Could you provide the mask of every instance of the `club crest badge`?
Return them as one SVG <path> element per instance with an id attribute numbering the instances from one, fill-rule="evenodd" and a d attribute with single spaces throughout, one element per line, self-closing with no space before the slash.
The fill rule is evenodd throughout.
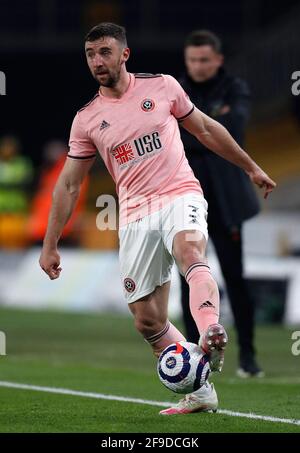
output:
<path id="1" fill-rule="evenodd" d="M 124 281 L 124 287 L 126 290 L 126 291 L 130 293 L 134 292 L 136 286 L 134 281 L 130 278 L 125 278 Z"/>
<path id="2" fill-rule="evenodd" d="M 142 110 L 146 112 L 149 112 L 153 110 L 155 106 L 155 102 L 151 99 L 147 98 L 142 101 L 141 106 Z"/>

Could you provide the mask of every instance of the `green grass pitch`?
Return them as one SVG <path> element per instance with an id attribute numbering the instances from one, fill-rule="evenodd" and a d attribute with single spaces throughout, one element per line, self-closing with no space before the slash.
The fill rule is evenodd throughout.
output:
<path id="1" fill-rule="evenodd" d="M 164 388 L 156 374 L 156 362 L 149 347 L 135 330 L 131 317 L 93 314 L 77 314 L 0 308 L 0 331 L 5 332 L 7 341 L 7 356 L 0 356 L 0 380 L 41 386 L 56 387 L 86 392 L 92 392 L 159 401 L 176 401 L 181 397 Z M 0 387 L 0 432 L 69 432 L 128 433 L 132 432 L 157 433 L 258 432 L 300 432 L 299 425 L 236 417 L 223 414 L 195 414 L 165 417 L 158 415 L 159 407 L 135 403 L 115 401 Z M 279 327 L 258 327 L 257 332 L 257 344 L 259 352 L 259 360 L 266 372 L 266 379 L 241 380 L 235 376 L 236 360 L 235 332 L 229 330 L 230 339 L 223 371 L 220 375 L 213 375 L 211 381 L 215 383 L 219 398 L 220 408 L 240 412 L 300 420 L 300 356 L 293 356 L 291 352 L 291 330 Z"/>

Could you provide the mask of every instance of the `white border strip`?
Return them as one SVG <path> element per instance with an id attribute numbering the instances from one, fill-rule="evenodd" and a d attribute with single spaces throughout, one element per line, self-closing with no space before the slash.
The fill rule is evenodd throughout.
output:
<path id="1" fill-rule="evenodd" d="M 126 397 L 98 393 L 78 391 L 68 389 L 52 387 L 48 387 L 2 381 L 0 381 L 0 387 L 13 388 L 27 390 L 44 392 L 48 393 L 61 394 L 85 397 L 99 399 L 133 403 L 163 407 L 168 407 L 174 405 L 174 402 L 163 402 Z M 278 423 L 282 423 L 300 426 L 300 420 L 296 419 L 291 419 L 268 416 L 251 413 L 245 413 L 222 409 L 218 409 L 217 414 L 260 420 Z"/>

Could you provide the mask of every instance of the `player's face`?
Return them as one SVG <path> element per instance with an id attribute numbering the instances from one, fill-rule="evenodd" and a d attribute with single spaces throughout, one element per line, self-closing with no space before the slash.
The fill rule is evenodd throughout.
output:
<path id="1" fill-rule="evenodd" d="M 119 80 L 122 66 L 127 60 L 129 56 L 129 49 L 122 47 L 121 43 L 114 38 L 110 37 L 104 37 L 92 42 L 87 41 L 85 44 L 85 50 L 88 66 L 94 78 L 98 81 L 100 85 L 110 88 L 115 87 Z"/>
<path id="2" fill-rule="evenodd" d="M 204 45 L 200 46 L 189 46 L 185 48 L 184 56 L 185 58 L 185 63 L 189 76 L 196 82 L 202 82 L 210 79 L 215 76 L 223 62 L 224 59 L 222 54 L 217 53 L 210 45 Z"/>

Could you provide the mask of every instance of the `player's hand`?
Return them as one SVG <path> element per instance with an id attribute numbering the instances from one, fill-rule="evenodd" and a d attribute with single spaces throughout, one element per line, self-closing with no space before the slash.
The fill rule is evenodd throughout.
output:
<path id="1" fill-rule="evenodd" d="M 43 247 L 39 261 L 40 266 L 49 277 L 52 280 L 57 279 L 60 275 L 60 273 L 62 269 L 60 266 L 60 256 L 57 250 L 56 249 L 52 250 L 48 250 L 44 248 Z"/>
<path id="2" fill-rule="evenodd" d="M 264 195 L 264 199 L 266 199 L 276 186 L 276 184 L 263 170 L 258 167 L 254 170 L 247 173 L 253 183 L 257 185 L 259 187 L 264 189 L 265 191 Z"/>

